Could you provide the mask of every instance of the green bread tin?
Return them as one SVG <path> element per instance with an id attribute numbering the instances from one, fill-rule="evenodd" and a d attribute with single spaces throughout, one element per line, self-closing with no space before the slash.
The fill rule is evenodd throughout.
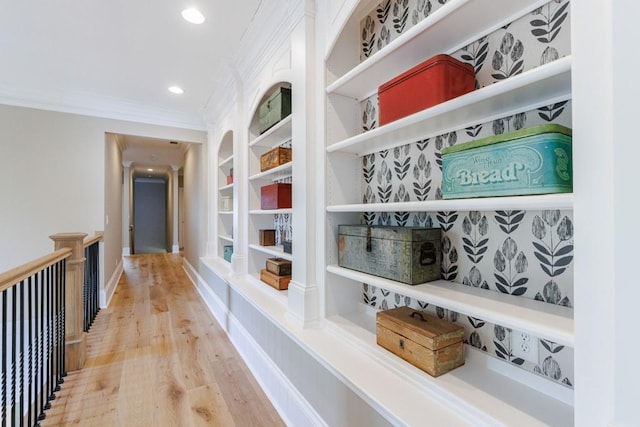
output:
<path id="1" fill-rule="evenodd" d="M 548 124 L 476 140 L 442 149 L 442 159 L 443 175 L 442 190 L 444 199 L 559 193 L 572 192 L 572 130 L 557 124 Z"/>

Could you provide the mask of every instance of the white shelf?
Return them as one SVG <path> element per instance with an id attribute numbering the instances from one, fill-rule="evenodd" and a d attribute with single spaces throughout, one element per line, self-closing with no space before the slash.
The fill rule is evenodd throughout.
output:
<path id="1" fill-rule="evenodd" d="M 282 309 L 286 311 L 288 290 L 278 290 L 265 283 L 260 280 L 258 275 L 246 275 L 229 277 L 229 282 L 232 286 L 234 288 L 238 290 L 251 300 L 255 306 L 265 306 L 271 304 L 275 304 L 278 306 L 278 310 Z"/>
<path id="2" fill-rule="evenodd" d="M 350 70 L 326 88 L 326 92 L 347 96 L 361 100 L 375 93 L 379 85 L 393 78 L 430 57 L 443 53 L 451 53 L 542 5 L 549 0 L 523 0 L 519 1 L 507 0 L 451 0 L 376 53 Z"/>
<path id="3" fill-rule="evenodd" d="M 233 238 L 226 236 L 220 235 L 218 236 L 220 240 L 223 240 L 228 242 L 233 243 Z"/>
<path id="4" fill-rule="evenodd" d="M 292 127 L 292 116 L 289 115 L 264 133 L 249 143 L 249 147 L 259 146 L 272 148 L 281 144 L 291 139 Z"/>
<path id="5" fill-rule="evenodd" d="M 291 176 L 292 172 L 292 161 L 287 163 L 283 164 L 276 167 L 263 172 L 258 173 L 249 177 L 249 181 L 264 179 L 270 179 L 275 180 Z"/>
<path id="6" fill-rule="evenodd" d="M 290 261 L 294 260 L 291 254 L 285 253 L 282 246 L 263 246 L 255 244 L 250 244 L 249 247 L 254 250 L 273 256 L 285 259 Z"/>
<path id="7" fill-rule="evenodd" d="M 232 155 L 228 157 L 219 162 L 219 168 L 224 168 L 222 167 L 229 166 L 229 167 L 232 166 L 227 164 L 234 162 L 233 161 L 233 155 Z"/>
<path id="8" fill-rule="evenodd" d="M 207 267 L 213 272 L 220 277 L 224 279 L 230 272 L 231 264 L 222 257 L 215 258 L 213 257 L 204 257 L 200 259 L 203 264 Z"/>
<path id="9" fill-rule="evenodd" d="M 251 210 L 250 209 L 249 214 L 254 215 L 265 215 L 284 214 L 289 214 L 293 213 L 291 208 L 286 209 L 262 210 Z"/>
<path id="10" fill-rule="evenodd" d="M 432 304 L 443 307 L 474 317 L 510 328 L 527 331 L 534 335 L 563 345 L 574 346 L 574 325 L 572 309 L 526 298 L 513 296 L 454 283 L 441 280 L 413 286 L 344 268 L 334 265 L 328 265 L 327 271 L 336 275 L 356 281 L 378 287 Z"/>
<path id="11" fill-rule="evenodd" d="M 218 191 L 227 191 L 233 189 L 234 185 L 234 183 L 230 183 L 232 184 L 229 184 L 222 186 L 218 188 Z"/>
<path id="12" fill-rule="evenodd" d="M 369 310 L 361 304 L 351 314 L 330 316 L 327 320 L 328 327 L 343 339 L 411 385 L 418 388 L 426 396 L 431 396 L 448 407 L 475 408 L 472 417 L 477 425 L 573 425 L 573 408 L 571 404 L 573 393 L 570 389 L 541 378 L 515 367 L 505 375 L 504 362 L 491 357 L 483 352 L 465 345 L 465 365 L 436 378 L 432 377 L 376 344 L 375 323 L 375 311 Z M 390 393 L 385 400 L 398 399 Z M 415 396 L 407 395 L 403 399 L 413 400 Z M 499 364 L 501 372 L 495 371 Z"/>
<path id="13" fill-rule="evenodd" d="M 432 200 L 408 202 L 384 203 L 358 204 L 331 205 L 327 206 L 327 212 L 431 212 L 454 211 L 512 210 L 516 209 L 525 210 L 563 209 L 568 210 L 573 209 L 573 193 L 564 193 L 562 194 L 552 194 L 525 196 L 501 197 L 494 197 L 466 199 Z"/>
<path id="14" fill-rule="evenodd" d="M 571 57 L 568 56 L 513 77 L 482 88 L 364 133 L 359 134 L 328 146 L 327 152 L 346 152 L 363 155 L 391 148 L 466 127 L 486 122 L 512 114 L 565 100 L 571 98 Z"/>
<path id="15" fill-rule="evenodd" d="M 233 213 L 233 211 L 231 210 L 229 211 L 219 211 L 219 215 L 232 215 Z"/>

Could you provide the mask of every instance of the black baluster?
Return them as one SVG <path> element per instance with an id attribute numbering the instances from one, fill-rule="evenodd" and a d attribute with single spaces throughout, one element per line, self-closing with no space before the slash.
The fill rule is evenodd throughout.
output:
<path id="1" fill-rule="evenodd" d="M 53 289 L 54 273 L 53 268 L 51 265 L 48 269 L 49 275 L 49 280 L 47 286 L 48 324 L 47 328 L 48 332 L 47 360 L 48 372 L 47 388 L 48 390 L 47 398 L 48 398 L 45 408 L 47 410 L 51 408 L 51 400 L 55 399 L 54 391 L 53 360 L 53 324 L 54 320 L 53 307 Z"/>
<path id="2" fill-rule="evenodd" d="M 57 263 L 52 266 L 53 271 L 52 292 L 52 376 L 51 374 L 52 382 L 52 388 L 53 394 L 60 390 L 58 379 L 58 369 L 57 371 L 58 363 L 58 297 L 57 286 L 59 278 L 59 263 Z"/>
<path id="3" fill-rule="evenodd" d="M 63 270 L 61 283 L 62 285 L 62 291 L 61 295 L 62 303 L 61 307 L 62 313 L 61 338 L 62 345 L 61 354 L 62 354 L 61 361 L 61 367 L 62 376 L 64 377 L 67 375 L 65 362 L 66 352 L 66 259 L 62 260 Z"/>
<path id="4" fill-rule="evenodd" d="M 7 412 L 6 414 L 7 402 L 6 388 L 7 382 L 6 380 L 7 376 L 7 352 L 2 350 L 1 361 L 0 392 L 0 408 L 1 414 L 0 423 L 1 427 L 7 427 Z M 2 309 L 2 319 L 1 332 L 0 337 L 3 350 L 8 347 L 7 334 L 7 327 L 8 321 L 7 317 L 8 313 L 7 300 L 7 290 L 0 292 L 0 302 Z"/>
<path id="5" fill-rule="evenodd" d="M 95 271 L 94 288 L 95 308 L 94 317 L 94 321 L 100 309 L 99 300 L 99 279 L 100 275 L 99 258 L 99 242 L 96 242 L 95 247 Z"/>
<path id="6" fill-rule="evenodd" d="M 38 337 L 39 347 L 38 363 L 39 365 L 39 390 L 38 388 L 39 396 L 39 411 L 38 420 L 40 421 L 45 419 L 44 408 L 45 384 L 44 375 L 44 349 L 45 327 L 44 323 L 45 311 L 45 283 L 46 279 L 44 270 L 40 272 L 40 285 L 41 289 L 40 296 L 40 302 L 39 323 L 40 328 Z M 35 288 L 38 289 L 38 283 Z"/>
<path id="7" fill-rule="evenodd" d="M 11 336 L 12 343 L 11 348 L 11 383 L 12 387 L 11 394 L 11 419 L 14 425 L 18 418 L 17 397 L 17 329 L 17 290 L 15 286 L 11 288 L 12 300 L 11 315 L 12 319 Z"/>
<path id="8" fill-rule="evenodd" d="M 90 260 L 90 247 L 86 247 L 84 250 L 85 259 L 84 270 L 83 296 L 83 331 L 87 332 L 89 327 L 88 324 L 88 292 L 90 276 L 89 270 Z"/>
<path id="9" fill-rule="evenodd" d="M 56 374 L 58 387 L 57 388 L 59 392 L 60 386 L 64 381 L 62 377 L 63 369 L 62 364 L 62 355 L 64 351 L 64 343 L 62 340 L 62 329 L 64 326 L 62 318 L 62 307 L 64 303 L 62 299 L 62 284 L 64 280 L 65 269 L 62 260 L 58 264 L 58 279 L 56 282 L 57 306 L 56 312 L 57 320 L 57 331 L 56 335 L 57 339 L 56 345 L 57 351 L 57 358 L 56 356 L 57 363 Z"/>
<path id="10" fill-rule="evenodd" d="M 95 296 L 95 308 L 94 319 L 95 319 L 100 310 L 99 299 L 99 280 L 100 276 L 99 255 L 99 242 L 97 242 L 95 249 L 95 282 L 94 286 Z"/>
<path id="11" fill-rule="evenodd" d="M 28 330 L 27 336 L 28 344 L 28 359 L 27 364 L 28 368 L 27 381 L 27 390 L 28 394 L 27 396 L 29 407 L 27 415 L 27 425 L 31 426 L 35 419 L 33 412 L 35 403 L 35 394 L 33 388 L 34 387 L 33 380 L 33 321 L 34 323 L 32 304 L 34 303 L 33 298 L 33 276 L 28 278 L 27 293 L 27 304 Z"/>
<path id="12" fill-rule="evenodd" d="M 15 420 L 20 420 L 20 425 L 22 424 L 22 420 L 25 413 L 24 409 L 25 407 L 24 397 L 25 359 L 24 355 L 25 343 L 24 329 L 26 324 L 25 311 L 25 303 L 24 298 L 25 294 L 24 290 L 25 282 L 23 279 L 19 284 L 19 303 L 17 307 L 20 311 L 19 317 L 20 321 L 18 353 L 19 351 L 18 364 L 19 369 L 18 380 L 19 386 L 18 391 L 19 395 L 18 400 L 18 404 L 19 418 Z"/>
<path id="13" fill-rule="evenodd" d="M 94 265 L 95 257 L 95 242 L 90 248 L 90 253 L 89 266 L 90 270 L 89 285 L 89 294 L 90 298 L 89 309 L 89 322 L 88 327 L 89 329 L 92 325 L 94 317 L 95 306 L 94 305 L 94 298 L 95 290 L 94 292 L 95 272 L 95 263 Z"/>

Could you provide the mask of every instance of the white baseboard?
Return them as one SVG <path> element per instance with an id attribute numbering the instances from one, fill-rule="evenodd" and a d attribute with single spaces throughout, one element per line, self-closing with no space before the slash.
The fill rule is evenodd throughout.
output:
<path id="1" fill-rule="evenodd" d="M 122 252 L 122 256 L 129 256 L 131 255 L 131 251 L 130 247 L 123 247 Z"/>
<path id="2" fill-rule="evenodd" d="M 100 307 L 105 309 L 109 305 L 116 287 L 118 283 L 123 272 L 123 262 L 121 258 L 118 264 L 107 284 L 104 289 L 100 290 Z"/>
<path id="3" fill-rule="evenodd" d="M 324 426 L 328 425 L 323 420 L 272 360 L 268 356 L 243 326 L 228 309 L 189 262 L 183 258 L 184 270 L 210 311 L 227 334 L 255 378 L 282 418 L 286 425 Z M 275 400 L 276 395 L 281 400 Z"/>
<path id="4" fill-rule="evenodd" d="M 180 246 L 178 245 L 173 245 L 172 248 L 172 253 L 179 253 L 180 251 Z"/>

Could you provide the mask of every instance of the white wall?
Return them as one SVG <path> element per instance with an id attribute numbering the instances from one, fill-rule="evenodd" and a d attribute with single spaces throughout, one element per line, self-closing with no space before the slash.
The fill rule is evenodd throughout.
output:
<path id="1" fill-rule="evenodd" d="M 0 105 L 0 179 L 0 271 L 4 271 L 50 252 L 54 246 L 47 236 L 55 233 L 75 231 L 92 234 L 97 230 L 105 230 L 105 253 L 112 254 L 114 244 L 121 253 L 122 246 L 121 228 L 105 226 L 105 203 L 109 202 L 109 213 L 113 207 L 116 217 L 121 210 L 121 203 L 113 199 L 112 188 L 107 201 L 105 177 L 112 183 L 120 180 L 119 167 L 114 160 L 113 147 L 105 149 L 105 132 L 198 142 L 207 141 L 204 132 L 25 108 Z M 115 269 L 115 261 L 105 260 L 105 278 L 109 278 Z"/>
<path id="2" fill-rule="evenodd" d="M 198 265 L 200 257 L 204 255 L 207 235 L 206 203 L 205 184 L 205 167 L 206 151 L 203 144 L 191 144 L 185 154 L 184 163 L 184 213 L 185 217 L 184 234 L 184 257 L 188 260 L 191 265 Z"/>
<path id="3" fill-rule="evenodd" d="M 638 131 L 637 124 L 638 99 L 640 99 L 640 89 L 635 81 L 640 60 L 629 45 L 640 38 L 640 27 L 637 22 L 640 15 L 640 5 L 636 2 L 612 2 L 612 22 L 613 40 L 612 47 L 613 71 L 612 75 L 613 87 L 613 127 L 615 135 L 613 143 L 614 175 L 613 189 L 615 230 L 614 231 L 615 286 L 614 317 L 614 379 L 615 425 L 622 426 L 638 425 L 639 419 L 636 394 L 640 377 L 637 367 L 637 356 L 640 351 L 640 345 L 637 338 L 637 307 L 640 295 L 637 265 L 638 259 L 638 245 L 640 241 L 640 228 L 638 220 L 638 185 L 634 175 L 640 156 L 640 150 L 637 140 Z M 611 283 L 601 283 L 608 288 Z"/>
<path id="4" fill-rule="evenodd" d="M 109 299 L 114 289 L 116 277 L 111 278 L 121 265 L 123 238 L 121 231 L 123 227 L 123 221 L 128 221 L 128 217 L 123 217 L 122 207 L 123 201 L 123 170 L 122 153 L 119 147 L 120 136 L 108 133 L 105 137 L 105 145 L 104 149 L 105 159 L 104 205 L 105 209 L 104 228 L 97 228 L 104 230 L 105 239 L 102 268 L 108 272 L 104 277 L 103 281 L 105 289 L 105 297 L 104 304 Z"/>

